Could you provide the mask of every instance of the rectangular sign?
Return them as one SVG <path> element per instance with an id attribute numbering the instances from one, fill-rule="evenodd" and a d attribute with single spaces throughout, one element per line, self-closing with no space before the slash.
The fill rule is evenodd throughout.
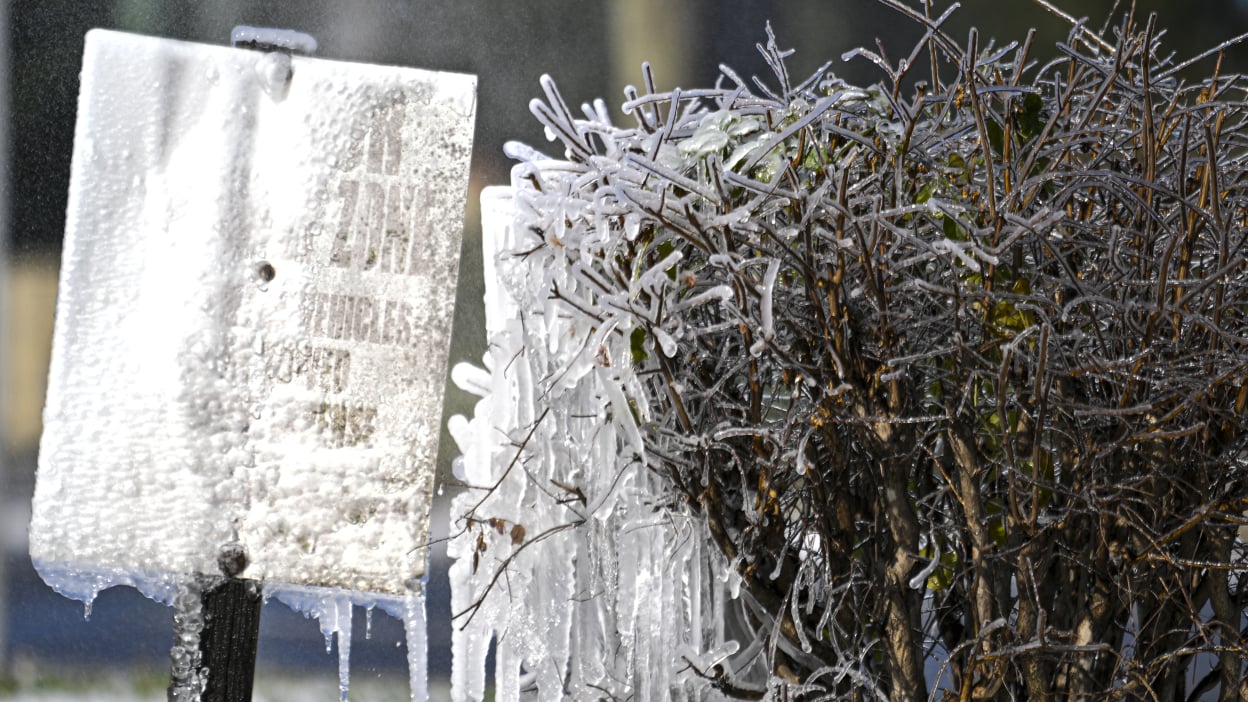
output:
<path id="1" fill-rule="evenodd" d="M 53 352 L 30 537 L 36 567 L 70 590 L 172 573 L 218 573 L 218 555 L 240 543 L 248 561 L 242 577 L 402 595 L 423 572 L 474 120 L 475 77 L 333 61 L 96 31 L 87 35 Z"/>

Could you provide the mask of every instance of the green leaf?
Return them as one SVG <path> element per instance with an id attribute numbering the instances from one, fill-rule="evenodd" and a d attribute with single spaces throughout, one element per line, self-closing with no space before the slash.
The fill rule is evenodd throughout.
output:
<path id="1" fill-rule="evenodd" d="M 665 240 L 660 242 L 657 248 L 658 256 L 659 260 L 665 259 L 668 256 L 676 249 L 675 244 L 670 240 Z M 676 266 L 671 266 L 665 272 L 667 276 L 670 280 L 675 281 L 677 276 Z"/>
<path id="2" fill-rule="evenodd" d="M 914 199 L 915 204 L 923 204 L 929 201 L 937 188 L 937 179 L 933 179 L 926 182 L 916 195 Z M 948 218 L 943 218 L 947 221 L 948 221 Z"/>
<path id="3" fill-rule="evenodd" d="M 1039 472 L 1030 459 L 1021 461 L 1021 466 L 1025 475 L 1036 483 L 1035 492 L 1040 508 L 1046 508 L 1051 504 L 1053 495 L 1052 486 L 1055 480 L 1055 466 L 1051 455 L 1048 451 L 1039 453 Z"/>
<path id="4" fill-rule="evenodd" d="M 639 327 L 633 330 L 630 335 L 630 347 L 632 359 L 635 364 L 640 364 L 648 359 L 648 353 L 645 349 L 646 331 Z"/>
<path id="5" fill-rule="evenodd" d="M 995 154 L 1002 155 L 1004 148 L 1004 131 L 1001 125 L 991 120 L 986 120 L 985 126 L 990 147 Z"/>
<path id="6" fill-rule="evenodd" d="M 1040 95 L 1035 93 L 1029 93 L 1023 99 L 1022 104 L 1016 111 L 1016 116 L 1019 136 L 1026 142 L 1039 135 L 1045 124 L 1043 117 L 1044 103 Z"/>
<path id="7" fill-rule="evenodd" d="M 802 161 L 802 167 L 807 170 L 812 171 L 816 171 L 822 169 L 830 160 L 828 153 L 821 144 L 815 143 L 807 148 Z"/>
<path id="8" fill-rule="evenodd" d="M 958 563 L 958 557 L 956 551 L 945 551 L 940 554 L 939 564 L 928 578 L 926 582 L 927 589 L 938 592 L 947 588 L 952 584 L 954 571 Z M 926 558 L 931 558 L 932 552 L 931 547 L 920 550 L 920 555 Z"/>
<path id="9" fill-rule="evenodd" d="M 1006 507 L 1000 498 L 989 498 L 984 503 L 985 510 L 990 516 L 987 523 L 987 529 L 989 537 L 997 546 L 1004 546 L 1007 538 L 1006 523 Z"/>
<path id="10" fill-rule="evenodd" d="M 965 182 L 969 183 L 973 175 L 972 168 L 959 153 L 955 152 L 949 155 L 948 160 L 949 166 L 960 170 L 961 172 L 960 176 Z"/>
<path id="11" fill-rule="evenodd" d="M 992 541 L 998 546 L 1004 546 L 1006 542 L 1006 533 L 1005 522 L 1003 516 L 998 516 L 989 520 L 988 527 L 988 534 Z"/>
<path id="12" fill-rule="evenodd" d="M 948 216 L 942 216 L 942 228 L 946 237 L 955 241 L 966 241 L 970 238 L 966 233 L 957 223 L 954 219 Z"/>

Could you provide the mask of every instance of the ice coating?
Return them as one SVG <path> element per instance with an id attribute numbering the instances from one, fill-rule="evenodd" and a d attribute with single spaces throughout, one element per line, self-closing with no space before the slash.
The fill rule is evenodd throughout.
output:
<path id="1" fill-rule="evenodd" d="M 249 579 L 400 594 L 424 571 L 426 533 L 471 141 L 474 79 L 466 76 L 293 57 L 296 75 L 282 101 L 268 95 L 255 68 L 268 54 L 97 31 L 87 37 L 52 363 L 31 528 L 31 555 L 51 586 L 87 600 L 109 584 L 146 584 L 141 574 L 215 573 L 217 549 L 238 540 L 250 554 Z"/>
<path id="2" fill-rule="evenodd" d="M 495 700 L 564 699 L 714 700 L 724 698 L 690 663 L 717 665 L 736 647 L 725 635 L 723 616 L 734 587 L 727 564 L 694 522 L 664 517 L 650 501 L 660 491 L 646 463 L 639 426 L 647 412 L 630 363 L 631 352 L 626 318 L 613 315 L 610 300 L 595 310 L 605 322 L 592 321 L 550 295 L 556 285 L 563 299 L 576 299 L 581 292 L 565 268 L 576 263 L 570 248 L 534 246 L 534 231 L 583 245 L 598 233 L 567 228 L 564 208 L 576 206 L 575 199 L 560 196 L 576 174 L 554 162 L 518 165 L 511 188 L 487 188 L 482 195 L 488 349 L 483 368 L 458 365 L 452 377 L 460 386 L 483 395 L 471 418 L 456 417 L 449 428 L 464 455 L 456 468 L 469 489 L 455 499 L 450 515 L 459 520 L 450 542 L 453 627 L 452 698 L 458 702 L 485 699 L 486 658 L 495 642 Z"/>
<path id="3" fill-rule="evenodd" d="M 96 31 L 87 35 L 52 362 L 30 537 L 35 566 L 53 589 L 90 605 L 100 590 L 125 583 L 168 605 L 191 573 L 215 574 L 220 549 L 244 547 L 249 564 L 241 576 L 266 581 L 265 590 L 317 585 L 315 611 L 323 627 L 339 633 L 341 686 L 347 692 L 351 603 L 382 602 L 407 624 L 409 644 L 424 656 L 423 607 L 407 601 L 427 562 L 425 546 L 475 106 L 473 77 L 285 56 L 275 69 L 272 54 Z M 413 691 L 423 691 L 423 659 L 413 663 Z"/>
<path id="4" fill-rule="evenodd" d="M 192 573 L 216 574 L 222 548 L 247 552 L 246 578 L 265 581 L 265 590 L 318 618 L 327 636 L 338 633 L 341 695 L 347 698 L 351 607 L 379 605 L 406 623 L 414 698 L 426 697 L 424 610 L 418 589 L 427 558 L 425 549 L 475 104 L 473 77 L 198 45 L 96 30 L 87 36 L 51 372 L 30 536 L 31 557 L 50 587 L 89 606 L 101 589 L 125 583 L 177 609 L 183 623 L 172 656 L 193 696 L 196 625 L 186 585 Z"/>
<path id="5" fill-rule="evenodd" d="M 200 639 L 206 624 L 202 598 L 202 586 L 193 580 L 189 579 L 179 585 L 174 601 L 174 639 L 171 649 L 171 682 L 168 693 L 169 702 L 199 702 L 207 683 L 207 676 L 202 667 Z"/>
<path id="6" fill-rule="evenodd" d="M 270 98 L 277 100 L 284 99 L 293 75 L 291 55 L 280 52 L 269 52 L 256 61 L 256 73 L 261 87 Z"/>
<path id="7" fill-rule="evenodd" d="M 233 28 L 231 35 L 231 43 L 235 46 L 247 48 L 278 49 L 308 55 L 314 54 L 317 49 L 317 41 L 313 36 L 295 30 L 240 25 Z"/>

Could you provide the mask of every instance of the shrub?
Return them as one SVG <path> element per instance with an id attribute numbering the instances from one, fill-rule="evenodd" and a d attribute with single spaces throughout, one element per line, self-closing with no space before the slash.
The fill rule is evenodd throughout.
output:
<path id="1" fill-rule="evenodd" d="M 715 89 L 631 94 L 623 109 L 634 123 L 614 127 L 600 106 L 575 117 L 551 83 L 533 111 L 566 151 L 557 164 L 519 147 L 515 198 L 523 227 L 513 254 L 540 277 L 557 313 L 577 319 L 586 341 L 581 358 L 628 367 L 629 410 L 607 418 L 641 430 L 645 466 L 662 486 L 652 503 L 676 521 L 691 519 L 740 581 L 743 604 L 728 633 L 743 644 L 713 665 L 687 656 L 687 670 L 728 696 L 759 697 L 765 683 L 799 697 L 919 699 L 941 688 L 967 699 L 1192 699 L 1216 689 L 1224 700 L 1246 694 L 1242 629 L 1248 586 L 1238 575 L 1245 553 L 1237 532 L 1248 504 L 1245 410 L 1248 401 L 1248 182 L 1245 80 L 1219 74 L 1216 52 L 1203 55 L 1213 74 L 1193 84 L 1161 46 L 1154 17 L 1141 22 L 1130 10 L 1107 37 L 1074 23 L 1055 60 L 1033 63 L 1032 38 L 1002 46 L 955 40 L 941 29 L 946 19 L 881 0 L 926 30 L 922 40 L 898 62 L 864 49 L 853 53 L 877 64 L 884 78 L 866 89 L 845 84 L 827 68 L 792 84 L 774 38 L 763 49 L 775 77 L 750 83 L 729 72 Z"/>

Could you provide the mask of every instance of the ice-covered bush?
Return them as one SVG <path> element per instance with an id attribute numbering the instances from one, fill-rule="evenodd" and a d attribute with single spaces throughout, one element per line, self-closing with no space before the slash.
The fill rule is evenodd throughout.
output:
<path id="1" fill-rule="evenodd" d="M 926 31 L 921 41 L 900 61 L 860 49 L 882 72 L 876 86 L 849 86 L 826 68 L 800 84 L 791 82 L 774 38 L 763 51 L 775 74 L 767 81 L 744 81 L 729 71 L 714 89 L 628 95 L 626 127 L 613 125 L 601 104 L 574 114 L 551 83 L 532 109 L 564 151 L 556 161 L 519 145 L 497 270 L 489 375 L 475 380 L 489 396 L 471 424 L 458 425 L 469 489 L 457 504 L 458 603 L 481 639 L 495 633 L 516 681 L 525 670 L 542 699 L 749 697 L 918 700 L 948 689 L 964 699 L 1193 699 L 1215 689 L 1226 700 L 1245 693 L 1242 631 L 1248 584 L 1238 575 L 1246 554 L 1236 532 L 1248 503 L 1248 385 L 1248 97 L 1242 77 L 1219 75 L 1215 53 L 1178 63 L 1161 47 L 1158 27 L 1129 13 L 1104 37 L 1076 24 L 1052 61 L 1036 63 L 1031 39 L 996 47 L 942 32 L 945 19 L 883 0 Z M 562 636 L 556 659 L 537 646 L 553 629 Z M 1186 83 L 1202 65 L 1213 74 Z"/>

